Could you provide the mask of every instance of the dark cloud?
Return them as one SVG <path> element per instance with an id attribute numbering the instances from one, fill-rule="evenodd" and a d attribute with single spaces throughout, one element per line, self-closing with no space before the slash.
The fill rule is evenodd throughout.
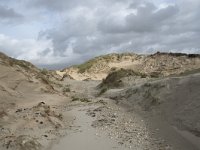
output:
<path id="1" fill-rule="evenodd" d="M 105 33 L 116 33 L 135 32 L 152 32 L 156 30 L 159 30 L 164 25 L 165 21 L 171 18 L 178 13 L 178 9 L 177 6 L 169 6 L 160 10 L 156 11 L 158 8 L 152 3 L 145 3 L 145 5 L 141 6 L 140 6 L 138 2 L 137 7 L 138 5 L 137 10 L 135 4 L 134 5 L 134 9 L 136 9 L 137 11 L 137 13 L 130 13 L 129 15 L 125 16 L 124 21 L 126 23 L 122 24 L 117 23 L 111 18 L 110 18 L 103 20 L 99 24 L 98 26 L 101 31 Z M 131 4 L 130 7 L 131 9 L 132 5 L 134 4 Z"/>
<path id="2" fill-rule="evenodd" d="M 129 12 L 124 15 L 120 16 L 113 15 L 118 12 L 118 7 L 110 7 L 110 11 L 105 9 L 109 8 L 104 5 L 98 6 L 96 11 L 90 10 L 89 9 L 89 13 L 92 13 L 93 17 L 88 19 L 85 15 L 80 12 L 77 17 L 72 15 L 67 18 L 65 22 L 60 26 L 55 29 L 47 30 L 44 34 L 49 38 L 47 39 L 52 39 L 54 52 L 57 55 L 64 55 L 69 48 L 73 50 L 73 52 L 82 55 L 82 57 L 88 57 L 93 56 L 104 53 L 115 51 L 122 51 L 126 49 L 132 50 L 136 52 L 145 52 L 151 50 L 155 51 L 159 49 L 163 50 L 168 51 L 175 48 L 177 46 L 171 46 L 170 48 L 170 43 L 165 42 L 167 37 L 175 38 L 179 37 L 181 42 L 186 37 L 176 36 L 177 37 L 169 36 L 174 33 L 170 31 L 172 26 L 175 28 L 179 25 L 175 21 L 179 17 L 180 10 L 179 12 L 180 6 L 175 4 L 160 8 L 156 4 L 144 1 L 136 1 L 136 3 L 129 3 L 126 1 L 125 5 L 122 5 L 121 8 L 125 12 Z"/>
<path id="3" fill-rule="evenodd" d="M 0 22 L 7 23 L 15 22 L 20 20 L 24 17 L 22 15 L 14 11 L 14 9 L 10 8 L 8 8 L 5 6 L 0 5 Z"/>
<path id="4" fill-rule="evenodd" d="M 36 0 L 28 2 L 28 6 L 33 7 L 45 8 L 46 9 L 52 11 L 59 11 L 57 12 L 64 11 L 68 11 L 78 7 L 85 7 L 93 9 L 95 9 L 99 6 L 108 5 L 106 6 L 111 6 L 116 4 L 120 4 L 129 3 L 130 0 L 100 0 L 102 1 L 96 0 L 83 0 L 85 1 L 79 0 Z"/>
<path id="5" fill-rule="evenodd" d="M 42 57 L 48 55 L 51 51 L 48 47 L 47 49 L 46 49 L 42 51 L 37 53 Z"/>
<path id="6" fill-rule="evenodd" d="M 36 7 L 44 8 L 48 10 L 55 11 L 66 11 L 70 9 L 72 9 L 79 6 L 83 7 L 84 6 L 88 7 L 94 4 L 95 4 L 96 0 L 94 0 L 94 2 L 90 0 L 83 0 L 85 1 L 77 0 L 34 0 L 29 3 L 29 6 Z"/>

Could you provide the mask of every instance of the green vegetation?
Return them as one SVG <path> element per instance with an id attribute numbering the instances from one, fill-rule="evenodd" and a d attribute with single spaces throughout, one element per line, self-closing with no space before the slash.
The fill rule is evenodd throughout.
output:
<path id="1" fill-rule="evenodd" d="M 98 57 L 102 59 L 103 59 L 107 62 L 109 62 L 109 61 L 113 59 L 111 58 L 117 57 L 117 60 L 120 61 L 123 57 L 130 56 L 134 56 L 134 54 L 132 53 L 123 53 L 119 54 L 117 53 L 113 53 L 111 54 L 105 55 Z"/>
<path id="2" fill-rule="evenodd" d="M 93 65 L 94 64 L 96 63 L 96 59 L 91 59 L 93 60 L 90 60 L 80 65 L 75 66 L 79 69 L 79 73 L 83 73 L 87 71 L 86 70 L 90 69 Z"/>
<path id="3" fill-rule="evenodd" d="M 72 101 L 77 101 L 84 102 L 87 103 L 92 101 L 87 98 L 81 98 L 73 96 L 72 97 Z"/>
<path id="4" fill-rule="evenodd" d="M 153 85 L 151 84 L 147 82 L 148 83 L 146 83 L 142 86 L 147 87 L 151 87 Z"/>
<path id="5" fill-rule="evenodd" d="M 115 88 L 123 86 L 122 80 L 120 80 L 124 77 L 133 76 L 139 76 L 143 78 L 148 76 L 147 75 L 142 73 L 133 71 L 134 70 L 126 69 L 121 69 L 113 72 L 112 72 L 109 74 L 108 75 L 102 82 L 99 86 L 101 88 L 105 87 L 110 88 Z"/>
<path id="6" fill-rule="evenodd" d="M 74 96 L 72 96 L 72 101 L 79 101 L 79 98 Z"/>
<path id="7" fill-rule="evenodd" d="M 71 90 L 70 89 L 70 85 L 66 85 L 63 89 L 64 94 L 66 92 L 70 92 Z"/>
<path id="8" fill-rule="evenodd" d="M 115 67 L 113 67 L 109 70 L 112 72 L 117 71 L 117 68 Z"/>
<path id="9" fill-rule="evenodd" d="M 50 79 L 42 74 L 38 74 L 37 73 L 36 78 L 41 80 L 44 84 L 48 85 L 51 89 L 51 90 L 55 90 L 53 86 L 51 85 L 55 83 L 50 80 L 48 80 Z"/>
<path id="10" fill-rule="evenodd" d="M 41 73 L 45 75 L 49 74 L 48 73 L 48 70 L 44 68 L 44 69 L 41 70 Z"/>
<path id="11" fill-rule="evenodd" d="M 31 65 L 27 62 L 22 60 L 18 60 L 12 59 L 14 60 L 9 61 L 9 64 L 12 66 L 17 65 L 27 70 L 28 70 L 33 66 Z"/>
<path id="12" fill-rule="evenodd" d="M 71 91 L 70 88 L 66 87 L 64 89 L 63 87 L 63 92 L 70 92 Z"/>
<path id="13" fill-rule="evenodd" d="M 4 64 L 6 65 L 13 66 L 18 66 L 26 70 L 26 71 L 33 72 L 37 72 L 37 74 L 39 69 L 37 69 L 34 65 L 29 62 L 22 60 L 18 60 L 8 56 L 0 52 L 0 59 L 2 59 Z"/>
<path id="14" fill-rule="evenodd" d="M 152 105 L 158 104 L 158 98 L 157 98 L 154 96 L 153 95 L 150 90 L 147 90 L 144 94 L 144 98 L 149 100 Z"/>
<path id="15" fill-rule="evenodd" d="M 43 83 L 50 85 L 51 83 L 51 81 L 42 74 L 38 74 L 36 77 L 37 79 L 41 79 Z"/>
<path id="16" fill-rule="evenodd" d="M 151 74 L 150 72 L 150 77 L 153 78 L 158 78 L 162 75 L 161 74 L 160 72 L 152 72 Z"/>
<path id="17" fill-rule="evenodd" d="M 152 106 L 160 105 L 162 101 L 161 100 L 157 95 L 158 95 L 159 92 L 160 94 L 160 90 L 165 87 L 167 86 L 163 83 L 150 83 L 148 82 L 144 84 L 141 88 L 143 92 L 143 102 L 140 103 L 140 105 L 143 105 L 145 110 L 150 110 Z"/>
<path id="18" fill-rule="evenodd" d="M 90 69 L 93 65 L 97 63 L 100 59 L 108 61 L 110 60 L 110 56 L 103 56 L 101 57 L 97 57 L 86 62 L 80 65 L 75 66 L 73 67 L 77 67 L 79 69 L 79 73 L 83 73 Z"/>
<path id="19" fill-rule="evenodd" d="M 190 74 L 200 73 L 200 67 L 199 69 L 187 70 L 186 71 L 179 74 L 178 76 L 183 76 L 192 75 Z M 177 76 L 178 75 L 171 75 L 173 76 Z"/>
<path id="20" fill-rule="evenodd" d="M 123 58 L 121 57 L 129 56 L 133 56 L 133 54 L 129 53 L 118 54 L 112 53 L 114 54 L 102 55 L 104 56 L 95 57 L 95 58 L 88 61 L 82 64 L 74 66 L 72 67 L 75 67 L 79 69 L 79 73 L 83 73 L 90 69 L 92 66 L 98 63 L 98 61 L 107 62 L 107 63 L 113 60 L 114 57 L 117 57 L 118 62 L 119 61 Z"/>
<path id="21" fill-rule="evenodd" d="M 98 95 L 99 96 L 100 96 L 105 93 L 108 89 L 107 87 L 103 87 L 100 91 Z"/>
<path id="22" fill-rule="evenodd" d="M 156 53 L 152 55 L 166 55 L 178 57 L 183 56 L 190 58 L 200 58 L 200 54 L 193 54 L 179 53 L 173 53 L 169 52 L 171 53 L 159 52 L 159 51 Z"/>
<path id="23" fill-rule="evenodd" d="M 158 90 L 164 87 L 165 87 L 165 85 L 160 83 L 148 83 L 148 82 L 144 84 L 143 87 L 146 88 L 150 88 L 151 90 L 156 89 L 154 90 Z"/>

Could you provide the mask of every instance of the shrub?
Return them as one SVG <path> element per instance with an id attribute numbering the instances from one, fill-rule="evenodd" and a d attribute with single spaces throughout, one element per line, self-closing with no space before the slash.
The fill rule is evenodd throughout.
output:
<path id="1" fill-rule="evenodd" d="M 42 74 L 47 75 L 48 74 L 48 70 L 46 69 L 42 69 L 41 72 Z"/>
<path id="2" fill-rule="evenodd" d="M 72 101 L 79 101 L 79 98 L 77 97 L 72 96 Z"/>
<path id="3" fill-rule="evenodd" d="M 114 71 L 109 74 L 108 75 L 102 82 L 99 86 L 100 87 L 106 87 L 110 88 L 123 86 L 122 80 L 121 79 L 125 77 L 132 76 L 139 76 L 143 78 L 148 76 L 147 75 L 143 73 L 132 71 L 134 70 L 127 69 L 123 69 L 122 67 L 122 69 L 115 71 Z"/>
<path id="4" fill-rule="evenodd" d="M 161 74 L 162 73 L 156 72 L 152 72 L 150 75 L 151 78 L 159 78 Z"/>
<path id="5" fill-rule="evenodd" d="M 77 72 L 82 73 L 87 72 L 85 71 L 89 69 L 94 65 L 92 64 L 96 63 L 96 59 L 91 59 L 93 60 L 90 60 L 80 65 L 75 66 L 80 70 Z"/>
<path id="6" fill-rule="evenodd" d="M 108 89 L 107 87 L 103 87 L 100 91 L 98 95 L 99 96 L 105 93 Z"/>
<path id="7" fill-rule="evenodd" d="M 63 90 L 63 92 L 70 92 L 71 91 L 69 87 L 64 87 Z"/>
<path id="8" fill-rule="evenodd" d="M 80 98 L 73 96 L 72 97 L 72 101 L 76 101 L 85 102 L 92 102 L 87 98 Z"/>

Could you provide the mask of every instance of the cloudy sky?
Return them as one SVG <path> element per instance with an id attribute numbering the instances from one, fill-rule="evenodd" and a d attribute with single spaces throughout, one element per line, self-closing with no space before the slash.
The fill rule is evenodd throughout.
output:
<path id="1" fill-rule="evenodd" d="M 200 0 L 112 0 L 0 0 L 0 50 L 10 56 L 20 59 L 24 59 L 30 61 L 36 65 L 42 67 L 63 67 L 72 64 L 80 63 L 92 57 L 113 52 L 121 52 L 150 53 L 158 51 L 196 53 L 200 53 Z"/>

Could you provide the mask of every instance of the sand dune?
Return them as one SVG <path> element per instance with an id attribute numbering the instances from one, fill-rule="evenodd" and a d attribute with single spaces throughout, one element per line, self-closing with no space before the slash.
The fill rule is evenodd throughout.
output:
<path id="1" fill-rule="evenodd" d="M 116 149 L 125 150 L 129 149 L 140 150 L 200 150 L 200 74 L 199 70 L 200 66 L 199 55 L 173 54 L 156 54 L 148 56 L 129 54 L 120 55 L 114 54 L 97 58 L 92 61 L 92 65 L 87 63 L 77 67 L 70 68 L 55 72 L 56 71 L 41 70 L 28 62 L 11 58 L 1 53 L 0 56 L 0 149 L 4 150 L 8 149 L 13 150 L 63 150 L 67 148 L 75 150 L 84 149 L 84 150 L 105 149 L 105 150 Z"/>

